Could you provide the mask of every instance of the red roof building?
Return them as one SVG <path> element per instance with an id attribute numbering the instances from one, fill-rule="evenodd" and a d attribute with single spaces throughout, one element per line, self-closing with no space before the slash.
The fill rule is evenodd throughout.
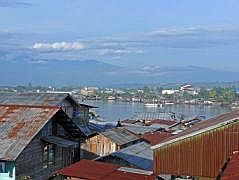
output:
<path id="1" fill-rule="evenodd" d="M 123 180 L 121 179 L 128 180 L 153 180 L 154 176 L 152 172 L 150 171 L 146 171 L 137 169 L 120 167 L 120 166 L 113 164 L 94 161 L 88 160 L 82 160 L 78 162 L 62 169 L 56 172 L 57 175 L 67 178 L 82 179 L 99 180 L 97 179 L 106 180 L 113 180 L 111 179 L 118 180 Z"/>

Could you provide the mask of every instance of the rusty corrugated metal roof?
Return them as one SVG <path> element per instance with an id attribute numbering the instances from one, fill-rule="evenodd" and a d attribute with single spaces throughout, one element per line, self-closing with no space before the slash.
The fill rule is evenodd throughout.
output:
<path id="1" fill-rule="evenodd" d="M 237 152 L 233 154 L 225 169 L 221 178 L 223 180 L 238 180 L 239 178 L 239 153 Z"/>
<path id="2" fill-rule="evenodd" d="M 55 115 L 57 111 L 61 108 L 57 106 L 41 106 L 19 105 L 0 105 L 0 159 L 5 160 L 15 160 L 21 152 L 34 137 L 48 121 Z"/>
<path id="3" fill-rule="evenodd" d="M 166 139 L 158 145 L 152 146 L 152 149 L 156 149 L 162 146 L 172 143 L 176 142 L 176 141 L 202 133 L 218 127 L 236 120 L 239 120 L 239 110 L 235 111 L 233 111 L 210 119 L 208 120 L 203 121 L 189 128 L 174 136 L 170 137 Z"/>
<path id="4" fill-rule="evenodd" d="M 144 171 L 131 168 L 123 168 L 117 165 L 108 163 L 98 162 L 90 160 L 84 160 L 84 159 L 74 164 L 57 171 L 57 174 L 62 176 L 78 178 L 96 180 L 100 179 L 103 180 L 113 180 L 111 179 L 118 180 L 122 180 L 120 179 L 129 180 L 152 180 L 155 178 L 152 172 Z"/>
<path id="5" fill-rule="evenodd" d="M 128 143 L 131 142 L 138 140 L 139 138 L 138 136 L 132 133 L 126 129 L 122 128 L 115 128 L 107 130 L 104 132 L 99 133 L 110 139 L 118 145 L 123 145 Z"/>
<path id="6" fill-rule="evenodd" d="M 69 96 L 70 98 L 70 95 L 66 93 L 0 93 L 0 104 L 10 104 L 21 105 L 19 104 L 26 105 L 45 105 L 52 106 L 61 105 L 62 101 L 67 97 Z"/>
<path id="7" fill-rule="evenodd" d="M 119 168 L 120 166 L 114 164 L 98 162 L 89 160 L 85 160 L 83 159 L 76 163 L 57 171 L 58 172 L 56 173 L 64 176 L 81 178 L 90 179 L 99 179 L 111 173 Z"/>
<path id="8" fill-rule="evenodd" d="M 157 132 L 152 132 L 146 133 L 141 136 L 141 140 L 142 139 L 150 143 L 152 146 L 157 144 L 174 135 L 168 132 L 163 132 L 159 131 Z"/>

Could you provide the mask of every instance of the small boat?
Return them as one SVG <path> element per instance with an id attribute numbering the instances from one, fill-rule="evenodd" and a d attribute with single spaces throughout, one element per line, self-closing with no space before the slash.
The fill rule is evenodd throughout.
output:
<path id="1" fill-rule="evenodd" d="M 144 106 L 149 107 L 158 107 L 158 104 L 154 103 L 145 103 Z"/>

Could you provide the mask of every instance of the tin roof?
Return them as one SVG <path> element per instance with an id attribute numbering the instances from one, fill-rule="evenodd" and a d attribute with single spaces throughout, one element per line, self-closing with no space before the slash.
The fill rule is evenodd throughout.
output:
<path id="1" fill-rule="evenodd" d="M 238 180 L 239 178 L 239 153 L 237 152 L 235 153 L 234 153 L 227 165 L 225 169 L 221 178 L 223 180 Z"/>
<path id="2" fill-rule="evenodd" d="M 139 137 L 134 134 L 123 128 L 112 128 L 114 129 L 109 129 L 104 132 L 99 133 L 110 139 L 118 145 L 123 145 L 128 143 L 131 142 L 135 141 L 139 139 Z"/>
<path id="3" fill-rule="evenodd" d="M 142 142 L 135 144 L 122 149 L 113 153 L 112 152 L 112 156 L 115 156 L 120 158 L 134 165 L 139 168 L 146 170 L 152 170 L 153 162 L 153 152 L 151 148 L 150 149 L 151 145 L 145 142 Z"/>
<path id="4" fill-rule="evenodd" d="M 122 149 L 105 156 L 100 157 L 95 160 L 99 161 L 103 161 L 109 157 L 116 157 L 122 159 L 132 165 L 133 165 L 138 168 L 150 171 L 152 170 L 153 162 L 153 152 L 151 148 L 150 149 L 151 145 L 145 142 L 142 142 L 135 144 Z"/>
<path id="5" fill-rule="evenodd" d="M 155 119 L 151 120 L 146 120 L 146 124 L 150 124 L 150 125 L 154 124 L 158 124 L 170 126 L 176 123 L 177 121 L 172 120 L 160 119 Z"/>
<path id="6" fill-rule="evenodd" d="M 69 96 L 70 98 L 70 95 L 66 93 L 0 93 L 0 104 L 12 104 L 17 105 L 21 104 L 24 105 L 44 105 L 53 106 L 60 105 L 63 100 Z"/>
<path id="7" fill-rule="evenodd" d="M 45 136 L 40 139 L 42 140 L 49 143 L 54 144 L 60 147 L 64 147 L 66 148 L 70 147 L 74 146 L 72 147 L 76 147 L 78 146 L 78 142 L 72 141 L 61 137 L 55 136 Z"/>
<path id="8" fill-rule="evenodd" d="M 152 171 L 147 171 L 135 169 L 133 168 L 121 167 L 115 171 L 102 179 L 107 180 L 155 180 L 155 176 L 153 175 Z"/>
<path id="9" fill-rule="evenodd" d="M 142 139 L 150 143 L 152 146 L 157 144 L 170 137 L 174 135 L 173 134 L 166 132 L 151 132 L 153 133 L 149 132 L 151 133 L 146 133 L 141 136 L 141 140 Z"/>
<path id="10" fill-rule="evenodd" d="M 105 131 L 108 129 L 116 128 L 114 127 L 116 126 L 109 124 L 98 124 L 90 122 L 88 124 L 84 125 L 78 125 L 78 127 L 85 136 L 90 136 L 95 134 L 98 133 Z"/>
<path id="11" fill-rule="evenodd" d="M 58 171 L 57 170 L 57 174 L 66 176 L 70 177 L 74 177 L 88 179 L 100 179 L 105 176 L 111 173 L 119 168 L 120 166 L 108 163 L 96 162 L 97 161 L 85 160 L 83 159 L 78 162 L 62 169 Z"/>
<path id="12" fill-rule="evenodd" d="M 79 102 L 73 98 L 70 94 L 66 93 L 0 93 L 0 104 L 7 104 L 20 105 L 18 104 L 25 105 L 34 105 L 53 106 L 61 106 L 64 99 L 68 98 L 68 99 L 76 104 L 90 108 L 96 108 L 98 107 Z"/>
<path id="13" fill-rule="evenodd" d="M 0 105 L 0 159 L 5 160 L 15 160 L 21 152 L 48 121 L 50 119 L 59 111 L 60 107 L 54 106 L 41 106 L 19 105 Z"/>
<path id="14" fill-rule="evenodd" d="M 127 180 L 142 180 L 144 179 L 149 180 L 153 180 L 154 176 L 148 172 L 138 171 L 135 169 L 130 168 L 126 169 L 120 167 L 120 166 L 113 164 L 100 162 L 89 160 L 84 160 L 83 158 L 83 160 L 64 168 L 56 172 L 56 174 L 64 176 L 71 177 L 86 179 L 96 180 L 100 179 L 105 180 L 113 180 L 111 179 L 118 180 L 124 179 Z"/>
<path id="15" fill-rule="evenodd" d="M 152 146 L 152 149 L 156 149 L 162 146 L 173 143 L 180 140 L 197 135 L 210 130 L 223 126 L 231 122 L 239 120 L 239 110 L 235 111 L 234 111 L 212 118 L 211 119 L 200 122 L 193 126 L 189 128 L 174 136 L 170 137 L 166 139 L 158 145 Z"/>
<path id="16" fill-rule="evenodd" d="M 150 126 L 134 125 L 127 125 L 123 127 L 128 130 L 129 131 L 130 131 L 135 134 L 141 135 L 147 132 L 154 132 L 160 130 L 158 129 L 162 129 L 162 127 L 154 127 Z"/>

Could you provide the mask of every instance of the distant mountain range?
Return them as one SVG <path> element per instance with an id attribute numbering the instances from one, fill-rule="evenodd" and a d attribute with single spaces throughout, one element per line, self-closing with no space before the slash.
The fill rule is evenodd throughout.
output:
<path id="1" fill-rule="evenodd" d="M 44 60 L 38 61 L 19 60 L 15 61 L 0 61 L 0 85 L 25 85 L 30 82 L 36 85 L 55 85 L 59 86 L 70 85 L 86 85 L 109 86 L 114 86 L 135 84 L 148 85 L 146 84 L 169 83 L 204 82 L 227 81 L 239 81 L 239 72 L 224 71 L 201 67 L 194 66 L 176 67 L 147 66 L 140 68 L 128 68 L 105 63 L 96 60 L 76 61 Z"/>

